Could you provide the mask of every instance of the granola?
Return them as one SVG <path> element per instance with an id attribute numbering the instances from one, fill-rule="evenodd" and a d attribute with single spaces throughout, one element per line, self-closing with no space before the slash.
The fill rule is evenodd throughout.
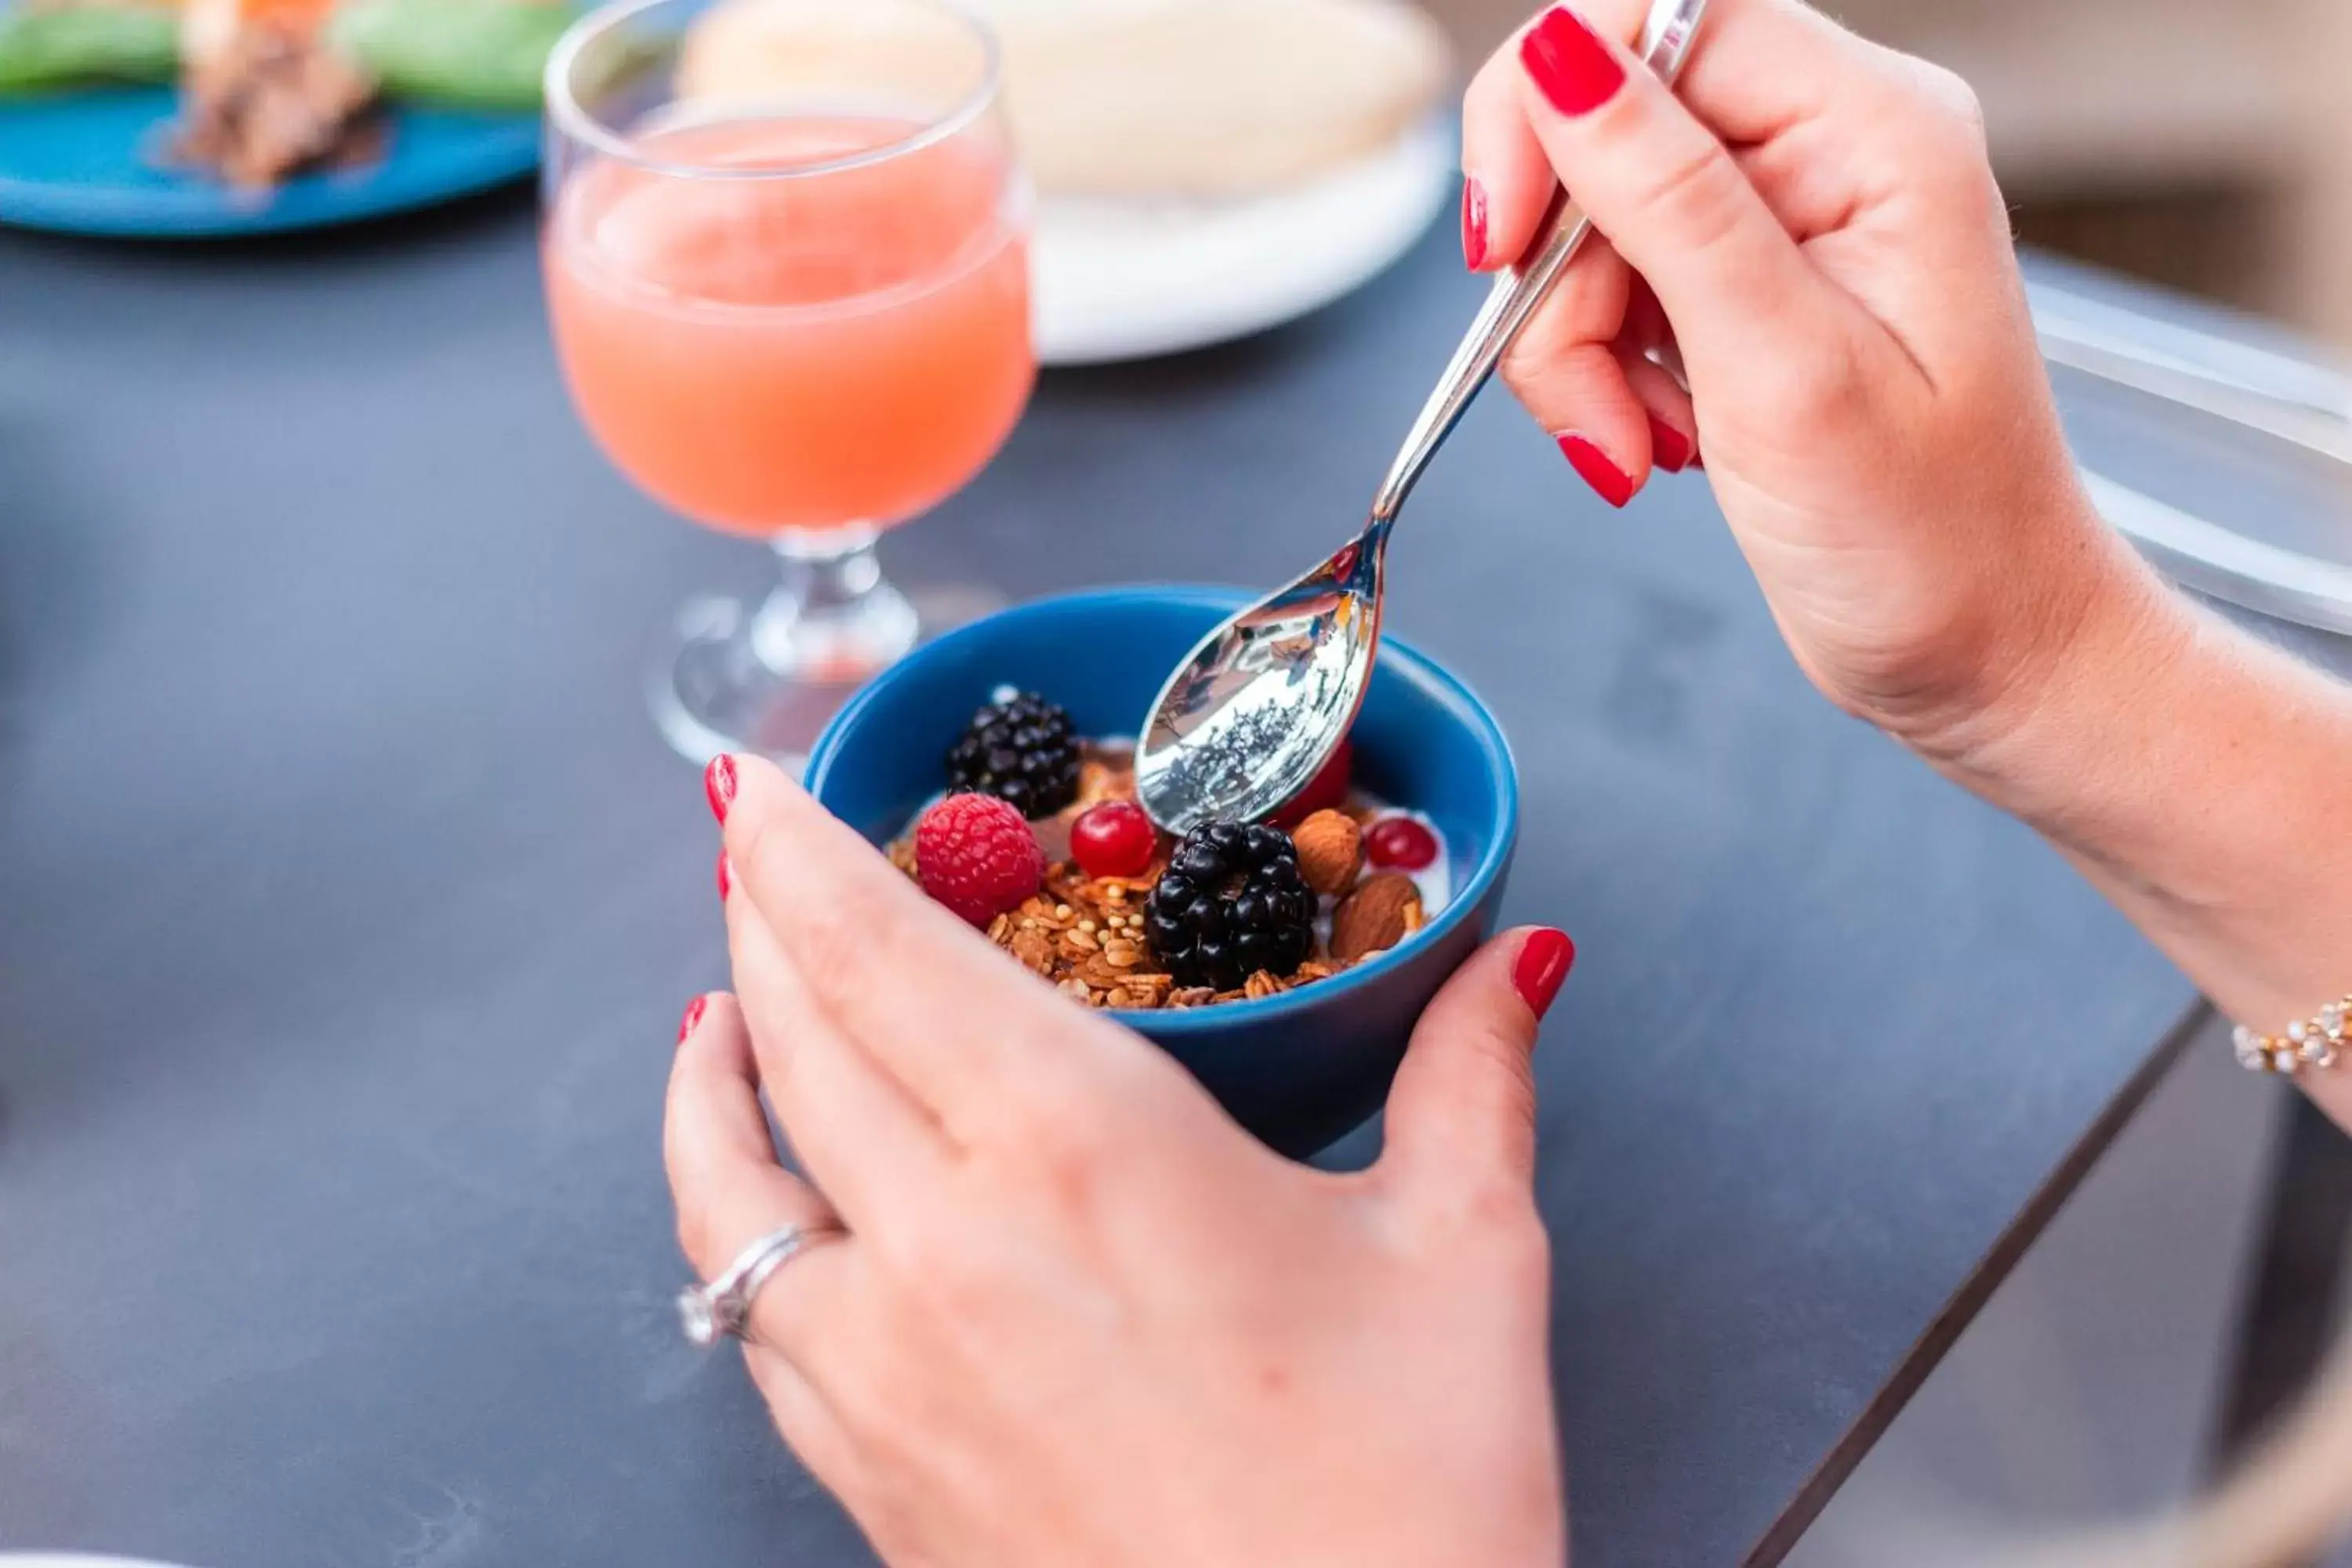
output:
<path id="1" fill-rule="evenodd" d="M 1160 834 L 1149 863 L 1127 875 L 1091 875 L 1071 852 L 1072 826 L 1088 810 L 1108 802 L 1135 801 L 1131 749 L 1082 742 L 1075 800 L 1051 816 L 1029 824 L 1048 861 L 1039 889 L 986 923 L 987 938 L 1055 988 L 1091 1007 L 1141 1011 L 1185 1009 L 1269 997 L 1336 975 L 1420 929 L 1432 912 L 1409 878 L 1367 866 L 1357 843 L 1360 832 L 1386 816 L 1375 804 L 1350 794 L 1335 820 L 1293 829 L 1294 843 L 1308 851 L 1322 907 L 1307 957 L 1280 973 L 1258 969 L 1230 988 L 1183 984 L 1157 960 L 1147 934 L 1146 907 L 1169 870 L 1175 842 Z M 1334 953 L 1332 913 L 1373 886 L 1383 911 L 1376 931 L 1359 920 L 1344 933 L 1345 958 Z M 891 864 L 921 881 L 912 828 L 887 847 Z"/>

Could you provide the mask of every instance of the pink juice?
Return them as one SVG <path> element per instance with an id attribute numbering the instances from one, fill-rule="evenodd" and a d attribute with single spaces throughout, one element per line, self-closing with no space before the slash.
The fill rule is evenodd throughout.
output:
<path id="1" fill-rule="evenodd" d="M 987 463 L 1015 424 L 1034 382 L 1025 240 L 1003 148 L 960 136 L 859 166 L 775 179 L 707 176 L 803 168 L 891 147 L 916 129 L 887 119 L 795 118 L 719 121 L 661 131 L 635 143 L 642 158 L 690 169 L 676 174 L 612 161 L 583 166 L 556 197 L 545 238 L 550 305 L 559 353 L 576 403 L 599 444 L 636 485 L 681 513 L 713 527 L 754 535 L 902 522 L 952 494 Z"/>

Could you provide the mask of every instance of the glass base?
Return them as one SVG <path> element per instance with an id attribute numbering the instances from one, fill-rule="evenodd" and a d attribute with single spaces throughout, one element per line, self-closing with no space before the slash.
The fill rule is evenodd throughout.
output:
<path id="1" fill-rule="evenodd" d="M 781 538 L 775 544 L 785 580 L 760 604 L 719 597 L 692 600 L 680 614 L 675 651 L 651 673 L 649 697 L 656 726 L 674 749 L 698 765 L 722 752 L 761 753 L 798 776 L 818 735 L 855 690 L 927 637 L 938 635 L 1002 606 L 989 595 L 964 588 L 919 590 L 910 598 L 883 578 L 872 552 L 873 532 L 858 529 L 808 541 Z"/>

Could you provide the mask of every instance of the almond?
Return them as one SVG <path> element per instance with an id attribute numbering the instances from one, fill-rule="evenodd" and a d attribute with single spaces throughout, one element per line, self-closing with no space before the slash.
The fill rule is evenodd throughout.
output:
<path id="1" fill-rule="evenodd" d="M 1336 907 L 1329 950 L 1334 960 L 1347 965 L 1391 947 L 1422 924 L 1423 913 L 1420 893 L 1410 877 L 1397 872 L 1383 872 L 1369 878 Z"/>
<path id="2" fill-rule="evenodd" d="M 1338 897 L 1352 887 L 1361 868 L 1363 853 L 1362 830 L 1354 820 L 1338 810 L 1322 810 L 1308 816 L 1292 833 L 1302 873 L 1308 885 L 1319 893 Z"/>

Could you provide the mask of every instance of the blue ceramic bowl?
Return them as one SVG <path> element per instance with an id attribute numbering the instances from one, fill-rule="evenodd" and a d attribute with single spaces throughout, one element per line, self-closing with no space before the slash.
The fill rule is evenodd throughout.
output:
<path id="1" fill-rule="evenodd" d="M 1354 735 L 1356 780 L 1375 795 L 1429 814 L 1444 836 L 1454 874 L 1454 900 L 1423 929 L 1395 949 L 1330 979 L 1273 997 L 1198 1009 L 1115 1014 L 1176 1057 L 1240 1122 L 1280 1152 L 1305 1156 L 1365 1121 L 1383 1102 L 1414 1023 L 1436 991 L 1492 930 L 1517 838 L 1517 787 L 1514 760 L 1494 717 L 1460 681 L 1409 646 L 1385 640 Z M 942 754 L 975 710 L 1003 683 L 1037 691 L 1066 707 L 1085 736 L 1135 735 L 1169 670 L 1244 597 L 1229 589 L 1147 585 L 1088 593 L 1028 604 L 960 629 L 914 652 L 853 697 L 815 744 L 807 786 L 833 812 L 878 845 L 893 838 L 941 784 Z"/>

